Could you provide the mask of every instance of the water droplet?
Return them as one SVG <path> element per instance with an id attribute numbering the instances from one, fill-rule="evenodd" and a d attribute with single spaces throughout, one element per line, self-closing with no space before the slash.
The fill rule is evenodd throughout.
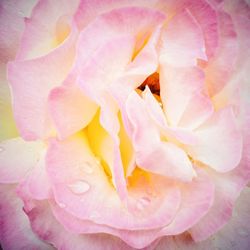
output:
<path id="1" fill-rule="evenodd" d="M 100 214 L 98 212 L 94 211 L 90 216 L 90 219 L 95 219 L 100 217 Z"/>
<path id="2" fill-rule="evenodd" d="M 87 182 L 83 181 L 79 180 L 81 181 L 77 181 L 67 186 L 71 189 L 71 190 L 73 193 L 78 194 L 82 194 L 86 192 L 90 189 L 90 185 Z"/>
<path id="3" fill-rule="evenodd" d="M 139 210 L 143 210 L 144 208 L 150 204 L 150 199 L 147 197 L 143 197 L 138 200 L 136 205 Z"/>
<path id="4" fill-rule="evenodd" d="M 25 16 L 24 12 L 20 11 L 18 13 L 20 17 L 25 17 Z"/>
<path id="5" fill-rule="evenodd" d="M 59 203 L 61 202 L 58 203 L 59 207 L 64 208 L 67 206 L 63 203 Z"/>
<path id="6" fill-rule="evenodd" d="M 98 165 L 102 162 L 101 161 L 99 157 L 96 157 L 96 162 Z"/>
<path id="7" fill-rule="evenodd" d="M 91 163 L 87 162 L 85 162 L 82 168 L 85 173 L 89 174 L 93 173 L 93 169 L 91 165 Z"/>
<path id="8" fill-rule="evenodd" d="M 244 237 L 248 236 L 248 232 L 243 229 L 239 229 L 238 234 L 243 237 Z"/>

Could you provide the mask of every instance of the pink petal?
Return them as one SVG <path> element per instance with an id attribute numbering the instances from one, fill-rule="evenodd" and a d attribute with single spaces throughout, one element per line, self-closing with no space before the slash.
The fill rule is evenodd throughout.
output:
<path id="1" fill-rule="evenodd" d="M 204 50 L 204 43 L 203 39 L 202 32 L 197 22 L 189 11 L 187 9 L 182 12 L 174 16 L 164 28 L 162 32 L 160 47 L 160 61 L 171 65 L 172 66 L 179 67 L 192 66 L 196 65 L 197 58 L 206 59 L 206 56 Z"/>
<path id="2" fill-rule="evenodd" d="M 46 250 L 50 250 L 55 249 L 51 245 L 47 244 L 39 239 L 34 233 L 31 228 L 28 218 L 23 211 L 23 203 L 16 195 L 15 191 L 15 187 L 10 185 L 0 185 L 0 201 L 1 205 L 0 216 L 1 225 L 0 230 L 0 239 L 1 245 L 3 249 L 29 249 Z"/>
<path id="3" fill-rule="evenodd" d="M 97 105 L 88 98 L 88 97 L 84 95 L 78 87 L 74 86 L 62 86 L 52 90 L 49 97 L 49 105 L 52 119 L 57 129 L 58 133 L 61 138 L 65 138 L 70 135 L 80 130 L 86 126 L 92 119 L 97 110 Z"/>
<path id="4" fill-rule="evenodd" d="M 82 31 L 78 41 L 79 46 L 77 46 L 77 60 L 78 68 L 81 69 L 81 68 L 93 54 L 99 48 L 106 44 L 107 42 L 119 37 L 126 36 L 131 36 L 137 40 L 137 47 L 143 47 L 143 42 L 149 37 L 156 27 L 163 23 L 165 16 L 163 13 L 149 9 L 145 8 L 133 7 L 125 7 L 127 8 L 115 9 L 107 13 L 103 14 L 99 16 L 89 25 Z"/>
<path id="5" fill-rule="evenodd" d="M 218 32 L 217 15 L 216 11 L 209 4 L 207 0 L 201 0 L 197 1 L 189 0 L 185 3 L 186 8 L 188 8 L 199 24 L 201 28 L 204 37 L 206 49 L 206 54 L 208 58 L 211 58 L 214 54 L 218 45 Z"/>
<path id="6" fill-rule="evenodd" d="M 52 209 L 49 204 L 45 201 L 41 202 L 33 202 L 32 206 L 30 206 L 30 202 L 26 202 L 25 211 L 29 217 L 32 229 L 40 238 L 54 245 L 58 249 L 72 250 L 73 249 L 78 250 L 85 249 L 98 250 L 100 249 L 109 250 L 111 246 L 118 249 L 133 250 L 123 242 L 115 237 L 109 235 L 103 234 L 88 235 L 71 233 L 62 226 L 55 218 L 52 213 Z"/>
<path id="7" fill-rule="evenodd" d="M 105 89 L 122 74 L 128 64 L 131 60 L 133 52 L 135 42 L 132 36 L 123 36 L 122 37 L 116 38 L 107 43 L 94 53 L 82 69 L 78 81 L 80 86 L 84 92 L 98 103 L 100 96 Z M 109 52 L 112 51 L 112 53 Z"/>
<path id="8" fill-rule="evenodd" d="M 228 83 L 231 76 L 234 71 L 238 53 L 238 48 L 239 44 L 231 16 L 224 12 L 218 12 L 219 32 L 219 41 L 218 48 L 215 55 L 213 59 L 209 61 L 206 67 L 205 66 L 206 81 L 208 85 L 208 89 L 210 96 L 214 96 L 217 93 Z"/>
<path id="9" fill-rule="evenodd" d="M 181 189 L 182 197 L 182 201 L 178 212 L 175 218 L 171 224 L 165 227 L 162 231 L 163 235 L 172 235 L 179 234 L 185 231 L 194 225 L 208 212 L 210 208 L 213 203 L 214 195 L 214 185 L 209 176 L 205 172 L 200 170 L 196 168 L 197 176 L 191 183 L 183 184 Z"/>
<path id="10" fill-rule="evenodd" d="M 147 86 L 143 93 L 143 99 L 144 97 L 146 107 L 149 114 L 156 124 L 156 125 L 160 127 L 161 131 L 162 134 L 165 135 L 171 142 L 171 139 L 176 139 L 185 144 L 194 144 L 198 141 L 197 140 L 193 133 L 184 129 L 180 128 L 175 128 L 169 127 L 167 120 L 160 103 L 159 103 L 153 95 L 148 87 Z"/>
<path id="11" fill-rule="evenodd" d="M 231 108 L 226 108 L 217 112 L 205 123 L 195 131 L 199 141 L 196 145 L 188 147 L 188 150 L 191 156 L 196 160 L 198 160 L 208 165 L 212 168 L 219 172 L 226 172 L 235 168 L 239 163 L 241 158 L 242 150 L 242 137 L 240 132 L 238 131 L 236 123 L 234 114 Z"/>
<path id="12" fill-rule="evenodd" d="M 10 84 L 12 88 L 14 113 L 17 125 L 20 132 L 23 137 L 28 140 L 33 140 L 37 138 L 46 137 L 50 132 L 51 128 L 47 110 L 47 99 L 50 91 L 61 83 L 67 75 L 72 63 L 74 55 L 74 47 L 77 31 L 73 30 L 71 34 L 62 45 L 49 54 L 45 56 L 36 59 L 24 61 L 14 61 L 8 64 L 8 76 Z"/>
<path id="13" fill-rule="evenodd" d="M 185 181 L 190 181 L 194 175 L 191 163 L 188 158 L 184 151 L 173 144 L 168 142 L 161 141 L 159 132 L 157 128 L 153 123 L 148 113 L 147 112 L 146 107 L 142 99 L 134 92 L 132 92 L 129 97 L 127 101 L 126 105 L 128 116 L 133 128 L 133 144 L 135 149 L 136 155 L 136 161 L 138 165 L 142 168 L 151 172 L 179 179 Z M 160 159 L 156 161 L 155 159 Z"/>
<path id="14" fill-rule="evenodd" d="M 249 222 L 249 216 L 250 208 L 249 199 L 250 195 L 249 188 L 245 188 L 247 189 L 243 190 L 239 198 L 234 207 L 232 218 L 228 222 L 220 231 L 215 234 L 215 236 L 207 240 L 208 241 L 213 242 L 214 247 L 225 249 L 243 249 L 248 250 L 250 242 L 249 237 L 250 233 Z"/>
<path id="15" fill-rule="evenodd" d="M 40 158 L 40 155 L 43 149 L 44 145 L 40 142 L 27 142 L 20 138 L 15 138 L 2 142 L 0 145 L 0 178 L 2 183 L 14 183 L 18 182 L 24 178 L 27 172 L 35 166 Z"/>
<path id="16" fill-rule="evenodd" d="M 169 250 L 176 249 L 195 250 L 206 250 L 213 249 L 213 242 L 211 241 L 209 241 L 195 242 L 192 238 L 189 233 L 185 233 L 172 237 L 168 236 L 166 237 L 162 237 L 155 250 Z"/>
<path id="17" fill-rule="evenodd" d="M 129 230 L 119 229 L 113 228 L 103 224 L 98 224 L 93 222 L 89 220 L 81 220 L 66 212 L 64 208 L 60 208 L 57 204 L 52 203 L 52 209 L 53 213 L 56 218 L 65 228 L 71 232 L 79 234 L 83 233 L 87 234 L 91 233 L 106 233 L 111 234 L 120 238 L 129 245 L 136 248 L 144 248 L 150 244 L 159 237 L 160 229 L 146 230 Z M 156 183 L 152 184 L 157 186 L 157 185 L 163 189 L 165 189 L 170 183 L 165 182 L 165 185 L 163 185 L 163 179 L 156 176 L 152 176 L 152 180 Z M 139 203 L 142 205 L 146 205 L 147 200 L 143 200 L 144 203 Z M 139 183 L 136 188 L 143 189 Z M 138 212 L 138 207 L 132 208 Z M 145 190 L 141 191 L 145 193 Z M 168 210 L 165 210 L 165 214 Z M 164 195 L 164 192 L 161 193 Z M 146 187 L 149 191 L 148 187 Z"/>
<path id="18" fill-rule="evenodd" d="M 153 119 L 162 127 L 168 126 L 167 125 L 167 121 L 163 111 L 161 107 L 161 103 L 158 102 L 151 92 L 151 91 L 147 85 L 145 89 L 143 92 L 143 96 L 147 110 Z"/>
<path id="19" fill-rule="evenodd" d="M 160 6 L 159 9 L 157 3 L 158 2 L 153 2 L 145 0 L 134 1 L 128 0 L 113 1 L 109 0 L 104 0 L 100 1 L 98 0 L 94 1 L 90 0 L 82 0 L 80 3 L 79 7 L 76 14 L 76 19 L 79 27 L 82 29 L 96 17 L 106 12 L 108 12 L 114 9 L 116 9 L 129 6 L 132 7 L 145 7 L 153 9 L 155 9 L 151 7 L 157 7 L 155 8 L 161 10 Z"/>
<path id="20" fill-rule="evenodd" d="M 20 42 L 22 33 L 24 29 L 24 16 L 28 17 L 33 7 L 37 1 L 35 0 L 28 1 L 22 0 L 18 1 L 1 1 L 0 6 L 0 31 L 1 35 L 0 46 L 0 60 L 5 63 L 10 60 L 14 59 Z"/>
<path id="21" fill-rule="evenodd" d="M 209 100 L 205 92 L 204 77 L 203 72 L 197 67 L 179 68 L 175 68 L 165 64 L 161 66 L 160 82 L 161 90 L 161 98 L 163 105 L 164 110 L 166 114 L 169 124 L 174 127 L 182 125 L 185 128 L 191 128 L 193 129 L 203 123 L 211 114 L 213 110 L 212 104 Z"/>
<path id="22" fill-rule="evenodd" d="M 116 117 L 117 110 L 115 103 L 109 95 L 104 91 L 108 90 L 108 86 L 114 83 L 112 87 L 118 89 L 117 82 L 120 82 L 120 77 L 122 78 L 126 68 L 130 66 L 133 75 L 131 82 L 136 82 L 134 74 L 138 74 L 138 70 L 142 70 L 142 65 L 143 59 L 151 60 L 153 55 L 155 60 L 155 53 L 149 53 L 152 49 L 148 47 L 144 51 L 142 47 L 145 41 L 151 34 L 156 27 L 153 25 L 158 25 L 162 23 L 165 17 L 162 13 L 142 8 L 133 7 L 114 10 L 99 17 L 81 33 L 77 48 L 79 56 L 76 61 L 76 68 L 80 74 L 78 81 L 84 92 L 101 105 L 101 124 L 110 134 L 114 141 L 115 153 L 113 173 L 114 177 L 114 182 L 121 198 L 124 199 L 126 195 L 126 186 L 125 179 L 122 173 L 123 169 L 120 155 L 119 154 L 119 142 L 117 136 L 119 128 L 117 119 L 110 119 L 110 117 Z M 142 56 L 135 58 L 134 64 L 128 65 L 131 60 L 134 53 L 137 53 L 142 48 Z M 99 34 L 100 26 L 103 34 L 108 36 L 100 36 L 93 40 L 93 35 Z M 109 50 L 112 50 L 116 60 L 110 57 Z M 135 67 L 136 72 L 132 71 Z M 150 68 L 152 63 L 146 69 Z M 147 19 L 143 18 L 147 15 Z M 96 54 L 92 57 L 92 53 Z M 107 97 L 109 100 L 107 104 Z M 90 55 L 92 58 L 89 60 Z"/>
<path id="23" fill-rule="evenodd" d="M 52 197 L 51 187 L 46 169 L 45 161 L 46 159 L 46 153 L 43 149 L 41 156 L 35 167 L 30 171 L 28 173 L 25 177 L 19 184 L 17 190 L 18 195 L 24 199 L 24 201 L 28 197 L 32 199 L 40 200 L 51 199 Z"/>
<path id="24" fill-rule="evenodd" d="M 86 144 L 86 137 L 78 135 L 78 136 L 68 139 L 63 142 L 54 141 L 50 146 L 47 157 L 47 167 L 49 176 L 57 204 L 71 214 L 80 219 L 92 221 L 99 224 L 103 224 L 115 228 L 127 230 L 144 229 L 149 229 L 156 228 L 169 223 L 175 214 L 178 207 L 180 197 L 178 189 L 168 182 L 161 184 L 155 191 L 157 193 L 156 197 L 151 197 L 151 202 L 143 209 L 138 208 L 127 211 L 120 199 L 115 189 L 104 172 L 102 166 L 97 163 Z M 130 197 L 128 197 L 130 206 L 136 206 L 138 198 L 146 196 L 146 193 L 137 192 L 132 188 Z M 162 184 L 165 187 L 163 193 Z M 90 167 L 91 171 L 85 169 Z M 137 196 L 131 196 L 132 194 Z"/>
<path id="25" fill-rule="evenodd" d="M 194 98 L 192 98 L 189 102 L 182 116 L 178 125 L 178 126 L 189 129 L 194 129 L 196 128 L 209 118 L 212 114 L 214 110 L 212 103 L 210 99 L 206 94 L 202 93 L 196 93 Z"/>
<path id="26" fill-rule="evenodd" d="M 106 233 L 110 235 L 118 237 L 124 241 L 127 244 L 132 247 L 138 249 L 136 248 L 142 249 L 140 248 L 148 247 L 149 250 L 149 244 L 153 242 L 157 237 L 157 230 L 134 230 L 136 231 L 128 230 L 120 230 L 110 227 L 103 225 L 97 224 L 87 220 L 80 220 L 66 212 L 62 209 L 54 204 L 52 204 L 52 211 L 57 221 L 58 221 L 70 232 L 77 234 L 93 234 L 95 235 L 99 233 Z"/>
<path id="27" fill-rule="evenodd" d="M 46 0 L 44 1 L 39 1 L 37 5 L 34 8 L 30 19 L 25 19 L 25 28 L 20 45 L 17 56 L 17 60 L 28 60 L 33 59 L 37 57 L 43 56 L 50 52 L 54 49 L 56 45 L 62 43 L 60 35 L 67 36 L 68 31 L 71 29 L 70 24 L 71 21 L 70 18 L 76 10 L 79 1 L 77 0 L 68 1 L 64 0 L 60 1 Z M 59 34 L 64 33 L 66 34 Z"/>
<path id="28" fill-rule="evenodd" d="M 124 73 L 122 77 L 118 78 L 109 88 L 109 91 L 116 100 L 119 105 L 120 111 L 121 111 L 124 125 L 128 134 L 130 134 L 131 130 L 129 122 L 126 113 L 125 103 L 129 94 L 135 89 L 140 86 L 147 77 L 152 74 L 157 70 L 158 64 L 158 55 L 156 47 L 159 37 L 161 28 L 160 24 L 153 33 L 149 39 L 148 43 L 146 45 L 135 58 L 128 66 Z"/>
<path id="29" fill-rule="evenodd" d="M 191 228 L 190 232 L 192 236 L 195 241 L 200 241 L 205 239 L 216 232 L 224 226 L 229 220 L 232 214 L 234 202 L 238 197 L 241 191 L 244 186 L 244 183 L 241 178 L 233 173 L 224 174 L 220 174 L 210 170 L 209 174 L 213 180 L 215 184 L 215 195 L 213 204 L 206 216 L 203 218 L 195 225 Z"/>

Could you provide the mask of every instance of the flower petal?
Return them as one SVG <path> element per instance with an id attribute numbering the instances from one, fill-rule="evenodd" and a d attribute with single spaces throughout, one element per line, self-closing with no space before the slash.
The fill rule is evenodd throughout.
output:
<path id="1" fill-rule="evenodd" d="M 45 201 L 36 202 L 32 202 L 32 206 L 26 201 L 25 211 L 29 217 L 32 229 L 40 238 L 54 245 L 58 249 L 72 250 L 73 249 L 78 250 L 85 249 L 98 250 L 100 249 L 109 250 L 111 246 L 117 248 L 117 249 L 132 250 L 129 246 L 127 246 L 124 242 L 117 238 L 103 233 L 99 234 L 89 235 L 85 234 L 78 234 L 72 233 L 65 229 L 55 218 L 52 213 L 52 209 L 49 204 Z"/>
<path id="2" fill-rule="evenodd" d="M 23 33 L 21 41 L 17 55 L 17 60 L 30 60 L 39 57 L 43 56 L 50 52 L 66 38 L 70 32 L 71 27 L 69 17 L 73 15 L 76 10 L 79 0 L 74 0 L 70 1 L 64 0 L 60 1 L 47 0 L 43 1 L 38 1 L 32 12 L 31 18 L 25 20 L 25 29 Z"/>
<path id="3" fill-rule="evenodd" d="M 48 175 L 46 172 L 46 167 L 45 163 L 46 157 L 46 152 L 44 149 L 41 154 L 41 156 L 39 160 L 32 170 L 28 172 L 28 173 L 25 177 L 19 184 L 17 188 L 17 192 L 19 196 L 20 197 L 24 199 L 24 200 L 27 199 L 27 196 L 32 199 L 40 200 L 51 199 L 52 197 L 51 186 L 49 180 Z"/>
<path id="4" fill-rule="evenodd" d="M 47 99 L 50 91 L 55 87 L 62 83 L 62 82 L 67 75 L 71 66 L 74 56 L 74 46 L 77 32 L 74 28 L 70 35 L 62 45 L 47 55 L 36 59 L 24 61 L 14 61 L 8 64 L 8 76 L 12 89 L 14 114 L 18 128 L 23 138 L 30 140 L 46 137 L 50 132 L 51 128 L 50 121 L 47 110 Z"/>
<path id="5" fill-rule="evenodd" d="M 1 35 L 0 46 L 0 59 L 1 63 L 5 63 L 10 60 L 14 59 L 20 42 L 22 33 L 24 29 L 24 16 L 29 17 L 30 13 L 37 1 L 38 0 L 33 0 L 29 1 L 21 0 L 19 1 L 15 0 L 13 1 L 1 1 L 0 6 L 0 31 Z"/>
<path id="6" fill-rule="evenodd" d="M 178 189 L 173 185 L 168 182 L 164 184 L 164 193 L 162 188 L 156 188 L 157 194 L 144 210 L 137 209 L 129 211 L 123 206 L 125 205 L 120 199 L 115 189 L 109 179 L 105 174 L 102 166 L 97 163 L 87 144 L 87 138 L 83 135 L 79 135 L 66 140 L 64 142 L 54 141 L 50 146 L 47 157 L 47 166 L 49 178 L 51 182 L 56 202 L 69 213 L 80 219 L 92 221 L 99 224 L 103 224 L 115 228 L 127 230 L 153 229 L 169 223 L 177 211 L 180 198 Z M 131 206 L 136 206 L 136 197 L 129 196 Z M 131 194 L 138 195 L 146 195 L 136 192 L 132 187 Z M 93 171 L 88 172 L 89 168 Z"/>
<path id="7" fill-rule="evenodd" d="M 172 67 L 167 64 L 162 64 L 160 70 L 161 68 L 160 80 L 161 94 L 161 98 L 163 105 L 164 110 L 168 120 L 170 126 L 177 126 L 194 129 L 203 123 L 212 113 L 213 109 L 212 104 L 205 92 L 204 75 L 202 71 L 197 67 L 186 67 L 180 68 Z"/>
<path id="8" fill-rule="evenodd" d="M 148 87 L 146 87 L 143 93 L 143 99 L 144 97 L 146 107 L 149 114 L 156 124 L 156 125 L 160 127 L 161 133 L 170 141 L 174 139 L 176 139 L 182 143 L 187 144 L 195 144 L 197 140 L 193 132 L 185 129 L 179 128 L 180 127 L 173 128 L 169 126 L 165 115 L 162 108 L 160 106 L 162 105 L 156 99 L 153 95 Z"/>
<path id="9" fill-rule="evenodd" d="M 236 175 L 232 173 L 224 174 L 223 175 L 215 172 L 216 171 L 208 171 L 215 184 L 215 195 L 213 204 L 208 213 L 195 225 L 189 230 L 192 236 L 195 241 L 199 241 L 204 240 L 213 234 L 224 226 L 228 222 L 232 215 L 233 207 L 234 203 L 238 197 L 241 191 L 244 186 L 244 181 Z"/>
<path id="10" fill-rule="evenodd" d="M 212 60 L 210 60 L 205 68 L 206 80 L 210 96 L 214 96 L 216 93 L 220 92 L 225 85 L 229 82 L 230 77 L 231 77 L 235 67 L 238 53 L 238 49 L 239 43 L 235 29 L 230 15 L 224 12 L 218 12 L 219 32 L 219 41 L 218 48 L 214 57 Z"/>
<path id="11" fill-rule="evenodd" d="M 133 135 L 132 139 L 136 154 L 136 162 L 140 167 L 153 173 L 162 174 L 162 175 L 179 179 L 183 181 L 190 181 L 194 175 L 191 163 L 188 158 L 184 151 L 180 148 L 171 143 L 162 141 L 161 140 L 159 132 L 157 128 L 153 123 L 146 109 L 144 101 L 134 92 L 132 92 L 129 97 L 126 103 L 127 113 L 129 119 L 132 125 L 133 129 Z M 159 159 L 156 162 L 155 159 Z"/>
<path id="12" fill-rule="evenodd" d="M 207 0 L 199 0 L 194 2 L 193 0 L 187 0 L 185 4 L 186 8 L 188 8 L 199 24 L 201 28 L 204 37 L 206 49 L 206 54 L 208 58 L 211 58 L 214 54 L 218 45 L 218 32 L 217 15 L 216 11 L 210 5 Z"/>
<path id="13" fill-rule="evenodd" d="M 107 13 L 103 14 L 99 16 L 89 25 L 81 32 L 78 43 L 77 50 L 77 61 L 79 72 L 81 68 L 93 54 L 97 49 L 101 47 L 109 41 L 119 37 L 126 36 L 131 36 L 136 38 L 137 44 L 137 49 L 142 48 L 145 41 L 149 37 L 156 27 L 163 23 L 165 16 L 163 13 L 151 9 L 135 7 L 125 7 L 127 8 L 115 9 Z"/>
<path id="14" fill-rule="evenodd" d="M 163 235 L 172 235 L 179 234 L 185 231 L 197 223 L 209 210 L 213 203 L 214 195 L 214 185 L 209 176 L 203 171 L 196 168 L 197 176 L 191 183 L 183 184 L 181 189 L 182 197 L 182 201 L 178 212 L 175 218 L 171 224 L 165 227 L 162 231 Z"/>
<path id="15" fill-rule="evenodd" d="M 198 160 L 208 165 L 212 168 L 219 172 L 226 172 L 231 170 L 236 167 L 239 163 L 241 158 L 242 150 L 242 136 L 237 127 L 234 114 L 231 108 L 225 108 L 215 113 L 208 121 L 198 128 L 195 132 L 197 136 L 198 140 L 197 145 L 192 146 L 188 147 L 189 154 L 196 160 Z"/>
<path id="16" fill-rule="evenodd" d="M 0 145 L 0 183 L 14 183 L 18 182 L 24 178 L 27 172 L 35 166 L 40 158 L 40 154 L 44 147 L 43 143 L 39 142 L 27 142 L 20 138 L 15 138 L 2 142 Z"/>
<path id="17" fill-rule="evenodd" d="M 249 188 L 245 188 L 241 194 L 234 207 L 232 218 L 230 220 L 220 231 L 216 233 L 214 237 L 212 237 L 208 240 L 212 241 L 214 246 L 218 248 L 227 249 L 248 249 L 250 242 L 249 237 L 250 233 L 249 222 L 249 216 L 250 206 L 249 202 L 250 192 Z"/>
<path id="18" fill-rule="evenodd" d="M 47 244 L 38 238 L 31 229 L 29 221 L 26 215 L 23 210 L 23 202 L 17 196 L 15 192 L 15 186 L 11 185 L 0 185 L 0 201 L 1 205 L 0 214 L 1 227 L 0 228 L 0 238 L 1 246 L 5 249 L 29 249 L 46 250 L 50 250 L 55 249 L 51 245 Z"/>
<path id="19" fill-rule="evenodd" d="M 192 66 L 196 65 L 196 61 L 198 58 L 202 59 L 206 59 L 203 37 L 202 32 L 197 22 L 188 10 L 186 9 L 172 18 L 163 30 L 162 33 L 160 45 L 160 63 L 166 63 L 172 66 L 179 67 Z M 181 60 L 178 59 L 181 58 Z"/>
<path id="20" fill-rule="evenodd" d="M 90 122 L 97 110 L 97 105 L 93 102 L 85 95 L 82 92 L 78 87 L 74 86 L 62 86 L 52 90 L 49 97 L 49 106 L 51 114 L 52 119 L 54 122 L 58 132 L 60 138 L 65 138 L 80 130 L 86 126 Z"/>
<path id="21" fill-rule="evenodd" d="M 123 36 L 122 37 L 116 38 L 108 42 L 95 53 L 88 61 L 82 69 L 79 77 L 78 82 L 84 93 L 85 93 L 93 99 L 98 103 L 100 102 L 99 100 L 100 96 L 105 89 L 115 80 L 121 75 L 132 58 L 135 42 L 132 36 Z M 109 52 L 112 51 L 112 53 Z"/>

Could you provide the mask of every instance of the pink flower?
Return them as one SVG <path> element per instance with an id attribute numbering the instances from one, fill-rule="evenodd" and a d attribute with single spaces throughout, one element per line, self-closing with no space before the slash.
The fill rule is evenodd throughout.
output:
<path id="1" fill-rule="evenodd" d="M 250 230 L 248 223 L 250 207 L 248 183 L 250 179 L 249 147 L 250 103 L 249 75 L 250 9 L 246 1 L 184 0 L 133 1 L 127 0 L 81 0 L 67 1 L 47 0 L 19 1 L 1 1 L 0 8 L 1 87 L 0 96 L 1 127 L 0 164 L 0 239 L 3 249 L 11 250 L 18 249 L 148 249 L 248 249 Z"/>

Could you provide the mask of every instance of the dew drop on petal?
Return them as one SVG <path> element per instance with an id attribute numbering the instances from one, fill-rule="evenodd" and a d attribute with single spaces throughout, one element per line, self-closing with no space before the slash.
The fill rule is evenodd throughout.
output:
<path id="1" fill-rule="evenodd" d="M 84 164 L 82 168 L 85 173 L 89 174 L 93 173 L 93 169 L 91 165 L 92 164 L 88 162 L 84 162 Z"/>
<path id="2" fill-rule="evenodd" d="M 95 160 L 98 165 L 102 162 L 101 161 L 99 157 L 95 157 L 97 158 Z"/>
<path id="3" fill-rule="evenodd" d="M 68 185 L 68 186 L 73 193 L 78 194 L 82 194 L 86 192 L 90 189 L 90 185 L 87 182 L 80 180 L 78 181 L 77 181 L 73 183 Z"/>
<path id="4" fill-rule="evenodd" d="M 67 206 L 63 203 L 59 203 L 61 202 L 58 203 L 59 207 L 64 208 Z"/>
<path id="5" fill-rule="evenodd" d="M 100 217 L 100 214 L 98 212 L 94 211 L 90 216 L 90 219 L 95 219 Z"/>
<path id="6" fill-rule="evenodd" d="M 248 236 L 248 232 L 247 231 L 243 229 L 239 229 L 238 234 L 243 237 L 247 237 Z"/>
<path id="7" fill-rule="evenodd" d="M 147 197 L 143 197 L 137 200 L 137 202 L 136 207 L 140 210 L 142 210 L 147 207 L 150 203 L 150 199 Z"/>
<path id="8" fill-rule="evenodd" d="M 24 12 L 20 11 L 18 13 L 20 17 L 25 17 L 25 16 Z"/>

